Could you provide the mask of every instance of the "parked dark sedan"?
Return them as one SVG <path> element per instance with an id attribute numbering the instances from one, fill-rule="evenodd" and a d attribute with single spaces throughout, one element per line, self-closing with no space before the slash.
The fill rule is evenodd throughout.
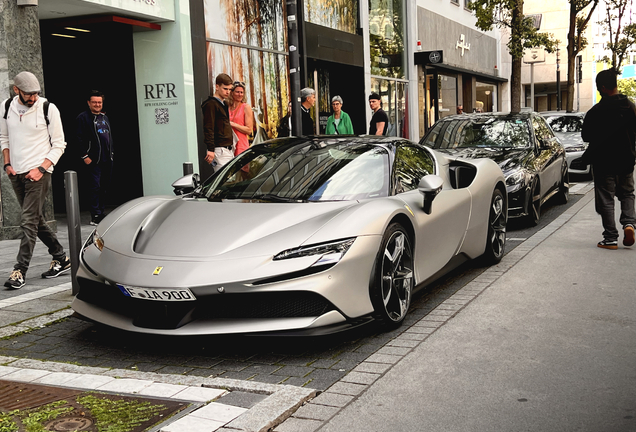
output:
<path id="1" fill-rule="evenodd" d="M 435 124 L 419 143 L 456 157 L 469 158 L 489 158 L 497 162 L 503 171 L 506 182 L 509 203 L 508 212 L 509 217 L 523 217 L 532 225 L 536 225 L 540 219 L 541 207 L 547 200 L 556 195 L 561 202 L 567 202 L 569 195 L 569 184 L 568 167 L 564 148 L 541 116 L 534 112 L 523 112 L 515 114 L 493 113 L 467 114 L 446 117 Z"/>

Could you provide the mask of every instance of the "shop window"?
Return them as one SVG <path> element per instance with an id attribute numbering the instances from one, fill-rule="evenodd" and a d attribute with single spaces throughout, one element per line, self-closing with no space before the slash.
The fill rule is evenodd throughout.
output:
<path id="1" fill-rule="evenodd" d="M 369 27 L 370 37 L 371 71 L 373 75 L 404 79 L 406 67 L 404 44 L 404 9 L 402 0 L 369 0 Z"/>
<path id="2" fill-rule="evenodd" d="M 319 25 L 353 34 L 356 34 L 358 27 L 358 0 L 340 0 L 336 2 L 329 0 L 304 0 L 304 17 L 306 21 Z"/>
<path id="3" fill-rule="evenodd" d="M 381 98 L 382 108 L 387 114 L 389 118 L 389 123 L 387 126 L 387 135 L 408 138 L 407 107 L 407 102 L 408 84 L 402 81 L 372 77 L 371 84 L 371 92 L 379 94 Z"/>

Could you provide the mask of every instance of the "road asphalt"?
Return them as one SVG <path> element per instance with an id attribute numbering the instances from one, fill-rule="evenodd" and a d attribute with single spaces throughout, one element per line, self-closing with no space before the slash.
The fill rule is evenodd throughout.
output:
<path id="1" fill-rule="evenodd" d="M 634 316 L 636 247 L 610 251 L 595 247 L 601 236 L 600 217 L 594 212 L 593 193 L 590 186 L 578 192 L 585 196 L 549 224 L 514 248 L 497 266 L 492 266 L 360 364 L 322 394 L 307 388 L 211 378 L 174 376 L 0 357 L 0 380 L 56 384 L 88 376 L 100 385 L 112 386 L 112 378 L 123 378 L 127 385 L 113 391 L 124 393 L 126 388 L 136 388 L 177 393 L 194 390 L 168 386 L 200 387 L 266 395 L 244 411 L 221 405 L 211 409 L 218 417 L 190 414 L 178 429 L 174 423 L 161 429 L 166 431 L 268 431 L 289 432 L 300 431 L 498 431 L 502 430 L 553 431 L 636 431 L 636 320 Z M 0 338 L 37 328 L 70 314 L 70 277 L 62 276 L 57 280 L 37 279 L 48 267 L 47 251 L 39 244 L 26 285 L 17 296 L 0 290 Z M 0 246 L 0 270 L 10 269 L 18 241 L 1 241 Z M 68 241 L 63 220 L 58 234 L 63 243 Z M 86 224 L 81 228 L 84 239 L 92 229 Z"/>

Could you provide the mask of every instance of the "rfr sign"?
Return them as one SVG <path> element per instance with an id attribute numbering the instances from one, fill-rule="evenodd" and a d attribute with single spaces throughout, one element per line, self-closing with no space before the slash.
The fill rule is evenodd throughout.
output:
<path id="1" fill-rule="evenodd" d="M 145 91 L 145 99 L 165 99 L 176 98 L 175 89 L 175 83 L 159 83 L 157 84 L 148 84 L 144 85 Z"/>

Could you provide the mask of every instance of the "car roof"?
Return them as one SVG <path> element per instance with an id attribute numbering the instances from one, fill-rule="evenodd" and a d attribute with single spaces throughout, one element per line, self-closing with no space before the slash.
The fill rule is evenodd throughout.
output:
<path id="1" fill-rule="evenodd" d="M 540 115 L 545 117 L 547 116 L 551 117 L 558 116 L 572 116 L 583 117 L 585 116 L 585 112 L 579 112 L 553 111 L 548 111 L 544 112 L 539 112 Z"/>
<path id="2" fill-rule="evenodd" d="M 538 115 L 538 113 L 531 111 L 523 111 L 518 113 L 504 112 L 497 112 L 475 113 L 470 113 L 458 114 L 444 117 L 439 121 L 453 120 L 469 118 L 473 118 L 477 119 L 482 118 L 489 118 L 494 117 L 499 118 L 522 119 L 529 119 L 534 115 Z"/>

